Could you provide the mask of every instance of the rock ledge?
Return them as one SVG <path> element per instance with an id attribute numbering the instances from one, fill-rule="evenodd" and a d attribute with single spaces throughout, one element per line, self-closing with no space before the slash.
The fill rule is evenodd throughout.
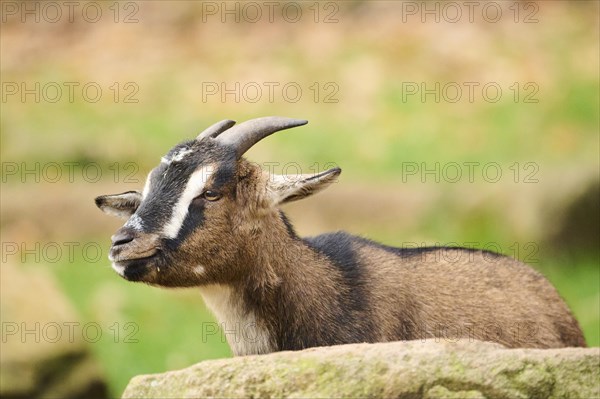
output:
<path id="1" fill-rule="evenodd" d="M 216 397 L 241 398 L 249 397 L 280 398 L 285 397 L 304 398 L 379 397 L 392 398 L 530 398 L 534 397 L 555 398 L 600 398 L 600 348 L 532 349 L 508 349 L 496 344 L 478 341 L 438 342 L 433 340 L 373 344 L 357 344 L 307 349 L 303 351 L 205 361 L 185 369 L 161 374 L 136 376 L 132 379 L 124 393 L 123 398 L 183 398 Z"/>

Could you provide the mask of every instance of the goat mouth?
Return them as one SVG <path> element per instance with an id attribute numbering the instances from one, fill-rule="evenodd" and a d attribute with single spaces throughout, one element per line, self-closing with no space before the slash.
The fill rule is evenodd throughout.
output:
<path id="1" fill-rule="evenodd" d="M 140 258 L 130 259 L 124 259 L 113 263 L 113 267 L 121 277 L 129 281 L 140 281 L 153 269 L 151 265 L 158 255 L 158 251 L 152 255 Z"/>
<path id="2" fill-rule="evenodd" d="M 109 260 L 118 263 L 125 263 L 123 262 L 138 260 L 151 258 L 160 252 L 160 247 L 152 247 L 139 251 L 134 249 L 124 248 L 121 246 L 116 247 L 112 246 L 109 252 Z"/>

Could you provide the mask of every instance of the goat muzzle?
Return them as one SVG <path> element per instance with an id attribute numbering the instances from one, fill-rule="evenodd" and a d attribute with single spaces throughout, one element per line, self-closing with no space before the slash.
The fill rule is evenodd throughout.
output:
<path id="1" fill-rule="evenodd" d="M 155 234 L 145 233 L 138 232 L 128 227 L 123 227 L 116 232 L 111 238 L 112 244 L 109 254 L 109 259 L 114 262 L 118 262 L 146 258 L 150 257 L 156 254 L 160 250 L 159 241 L 159 236 Z"/>

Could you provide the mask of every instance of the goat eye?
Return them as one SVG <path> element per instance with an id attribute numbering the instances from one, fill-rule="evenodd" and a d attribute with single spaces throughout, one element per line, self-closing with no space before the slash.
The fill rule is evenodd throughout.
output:
<path id="1" fill-rule="evenodd" d="M 214 191 L 206 190 L 202 195 L 203 198 L 209 201 L 215 201 L 221 198 L 221 195 L 218 193 Z"/>

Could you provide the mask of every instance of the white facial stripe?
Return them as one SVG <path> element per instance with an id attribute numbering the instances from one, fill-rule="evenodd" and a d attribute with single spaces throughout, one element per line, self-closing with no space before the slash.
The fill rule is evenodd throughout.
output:
<path id="1" fill-rule="evenodd" d="M 187 214 L 190 203 L 195 197 L 201 194 L 207 181 L 210 179 L 215 169 L 213 165 L 207 165 L 198 169 L 191 175 L 183 192 L 175 205 L 170 221 L 166 225 L 163 231 L 164 235 L 169 238 L 176 238 L 179 232 Z"/>
<path id="2" fill-rule="evenodd" d="M 130 227 L 138 231 L 142 231 L 143 227 L 142 219 L 136 214 L 132 214 L 124 226 Z M 147 176 L 144 188 L 142 192 L 142 201 L 145 199 L 150 191 L 151 179 L 152 170 Z"/>
<path id="3" fill-rule="evenodd" d="M 144 188 L 142 192 L 142 200 L 146 198 L 146 197 L 150 191 L 151 180 L 150 178 L 152 174 L 152 171 L 149 172 L 151 173 L 148 173 Z"/>

